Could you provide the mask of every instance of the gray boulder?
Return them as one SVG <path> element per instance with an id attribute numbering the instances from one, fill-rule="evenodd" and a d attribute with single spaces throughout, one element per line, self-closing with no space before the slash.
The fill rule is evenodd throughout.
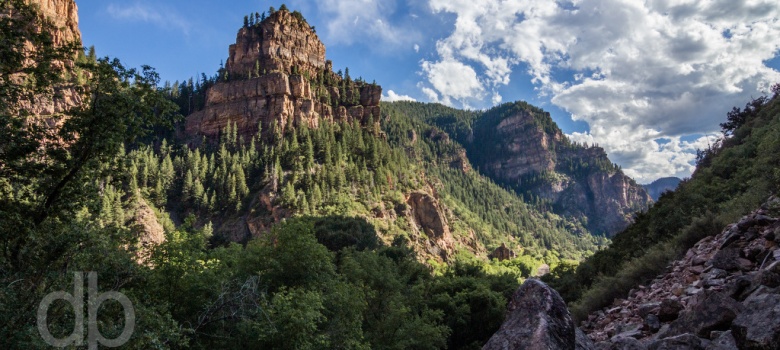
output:
<path id="1" fill-rule="evenodd" d="M 750 350 L 757 349 L 780 349 L 780 295 L 776 294 L 751 295 L 743 304 L 745 308 L 743 312 L 733 321 L 731 328 L 732 333 L 737 345 L 741 349 L 745 349 Z"/>
<path id="2" fill-rule="evenodd" d="M 489 340 L 484 346 L 482 350 L 512 350 L 516 349 L 543 350 L 553 349 L 570 350 L 578 349 L 577 344 L 576 328 L 564 301 L 556 291 L 540 281 L 533 279 L 529 279 L 515 292 L 508 306 L 506 319 L 500 328 Z M 583 340 L 581 335 L 582 346 L 591 346 L 585 349 L 593 349 L 592 343 L 589 344 Z"/>
<path id="3" fill-rule="evenodd" d="M 701 339 L 691 334 L 683 334 L 678 336 L 662 339 L 654 342 L 648 346 L 648 350 L 703 350 L 707 344 Z"/>

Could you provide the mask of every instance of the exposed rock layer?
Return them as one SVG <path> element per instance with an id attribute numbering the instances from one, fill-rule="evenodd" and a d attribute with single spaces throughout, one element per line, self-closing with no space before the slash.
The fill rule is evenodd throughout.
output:
<path id="1" fill-rule="evenodd" d="M 587 226 L 595 233 L 602 233 L 610 236 L 624 229 L 631 221 L 632 213 L 646 209 L 652 201 L 646 191 L 611 163 L 603 149 L 595 146 L 587 147 L 571 143 L 550 118 L 548 113 L 517 104 L 498 108 L 499 112 L 490 112 L 475 124 L 468 151 L 475 156 L 474 164 L 495 180 L 514 187 L 522 192 L 550 201 L 558 213 L 587 220 Z M 495 116 L 505 108 L 504 116 Z"/>
<path id="2" fill-rule="evenodd" d="M 364 125 L 373 117 L 376 123 L 380 116 L 379 102 L 381 95 L 381 86 L 354 81 L 333 73 L 331 63 L 325 60 L 325 48 L 309 25 L 303 20 L 286 11 L 278 11 L 257 25 L 240 29 L 235 44 L 230 46 L 228 61 L 219 82 L 208 90 L 204 109 L 192 114 L 187 118 L 185 129 L 189 136 L 203 135 L 214 138 L 230 123 L 235 123 L 240 134 L 248 137 L 256 133 L 259 126 L 268 133 L 276 123 L 283 130 L 290 126 L 299 125 L 318 127 L 321 122 L 345 121 L 352 122 L 356 120 Z"/>
<path id="3" fill-rule="evenodd" d="M 38 7 L 39 12 L 51 21 L 52 27 L 50 31 L 54 45 L 58 47 L 74 43 L 81 44 L 81 35 L 78 25 L 79 21 L 78 10 L 75 0 L 27 0 L 28 3 Z M 45 116 L 52 116 L 63 112 L 81 103 L 81 96 L 70 85 L 66 84 L 54 88 L 51 96 L 36 96 L 33 102 L 22 102 L 21 107 L 29 111 L 32 115 Z M 53 68 L 64 71 L 74 69 L 74 61 L 57 61 L 53 63 Z M 46 121 L 51 126 L 59 125 L 60 121 L 52 119 Z M 37 49 L 28 43 L 26 50 L 33 51 Z"/>

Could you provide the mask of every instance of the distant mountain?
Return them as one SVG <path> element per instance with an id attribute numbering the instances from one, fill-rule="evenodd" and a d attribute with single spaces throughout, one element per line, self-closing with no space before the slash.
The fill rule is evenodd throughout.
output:
<path id="1" fill-rule="evenodd" d="M 656 180 L 649 184 L 642 185 L 647 191 L 654 201 L 658 201 L 661 194 L 667 191 L 674 191 L 682 180 L 676 177 L 667 177 Z"/>
<path id="2" fill-rule="evenodd" d="M 468 158 L 474 166 L 491 179 L 523 196 L 524 200 L 535 205 L 551 209 L 556 213 L 580 222 L 594 234 L 611 236 L 628 226 L 634 213 L 646 209 L 651 202 L 650 196 L 618 167 L 610 161 L 602 148 L 594 145 L 582 145 L 570 141 L 545 111 L 524 102 L 506 103 L 484 112 L 465 112 L 438 105 L 427 105 L 410 102 L 397 102 L 395 108 L 403 108 L 429 123 L 437 126 L 452 136 L 466 148 Z"/>

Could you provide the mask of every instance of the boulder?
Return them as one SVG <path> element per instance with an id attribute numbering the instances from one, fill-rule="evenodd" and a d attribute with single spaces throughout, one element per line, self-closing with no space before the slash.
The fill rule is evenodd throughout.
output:
<path id="1" fill-rule="evenodd" d="M 666 299 L 661 302 L 658 313 L 658 317 L 661 322 L 668 322 L 677 319 L 679 312 L 683 309 L 683 305 L 679 301 L 675 299 Z"/>
<path id="2" fill-rule="evenodd" d="M 676 336 L 658 340 L 649 345 L 647 349 L 650 350 L 703 350 L 705 347 L 703 340 L 691 334 L 683 334 Z"/>
<path id="3" fill-rule="evenodd" d="M 693 334 L 703 338 L 709 337 L 710 332 L 714 330 L 726 330 L 730 328 L 731 323 L 742 310 L 742 305 L 724 293 L 716 292 L 710 292 L 703 301 L 695 305 L 689 310 L 681 314 L 681 316 L 671 324 L 668 331 L 658 337 L 661 338 L 689 333 Z"/>
<path id="4" fill-rule="evenodd" d="M 740 252 L 738 248 L 729 247 L 729 248 L 724 249 L 717 252 L 710 261 L 713 267 L 723 270 L 730 271 L 736 270 L 740 268 L 738 261 L 740 257 Z"/>
<path id="5" fill-rule="evenodd" d="M 646 346 L 636 339 L 634 338 L 621 338 L 613 340 L 606 342 L 599 343 L 598 348 L 600 350 L 647 350 Z"/>
<path id="6" fill-rule="evenodd" d="M 745 300 L 744 304 L 744 311 L 738 315 L 732 324 L 731 329 L 732 333 L 737 345 L 741 349 L 780 349 L 780 295 L 776 294 L 763 294 L 759 295 L 754 295 Z"/>
<path id="7" fill-rule="evenodd" d="M 564 350 L 568 349 L 573 350 L 577 348 L 576 328 L 564 301 L 556 291 L 540 281 L 533 279 L 529 279 L 515 291 L 509 304 L 505 321 L 499 329 L 484 346 L 482 350 L 505 350 L 516 349 L 539 350 L 557 349 Z"/>
<path id="8" fill-rule="evenodd" d="M 706 350 L 728 350 L 737 349 L 736 341 L 733 336 L 731 331 L 727 331 L 718 335 L 706 348 Z"/>

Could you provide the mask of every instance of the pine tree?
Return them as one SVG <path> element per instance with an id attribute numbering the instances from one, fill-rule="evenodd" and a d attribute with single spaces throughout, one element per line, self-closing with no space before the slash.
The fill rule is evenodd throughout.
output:
<path id="1" fill-rule="evenodd" d="M 192 171 L 188 169 L 185 176 L 184 181 L 184 183 L 182 193 L 182 198 L 185 203 L 191 199 L 192 199 L 192 195 L 194 183 L 192 172 Z"/>
<path id="2" fill-rule="evenodd" d="M 133 194 L 137 193 L 139 189 L 138 186 L 137 180 L 138 172 L 137 164 L 135 160 L 133 160 L 132 162 L 131 160 L 130 173 L 130 183 L 129 185 L 130 193 Z"/>
<path id="3" fill-rule="evenodd" d="M 280 162 L 278 157 L 276 157 L 274 161 L 272 179 L 273 184 L 272 187 L 274 192 L 277 192 L 279 183 L 281 180 L 282 174 L 283 174 Z"/>
<path id="4" fill-rule="evenodd" d="M 202 182 L 199 180 L 195 180 L 192 192 L 192 198 L 198 206 L 202 207 L 206 207 L 207 202 L 204 198 L 205 191 Z"/>
<path id="5" fill-rule="evenodd" d="M 308 172 L 312 170 L 314 166 L 314 146 L 311 138 L 308 134 L 305 140 L 305 170 Z"/>
<path id="6" fill-rule="evenodd" d="M 237 192 L 240 198 L 243 198 L 249 194 L 249 189 L 246 182 L 245 173 L 241 167 L 237 167 L 236 176 L 237 188 Z"/>
<path id="7" fill-rule="evenodd" d="M 282 191 L 281 196 L 282 203 L 292 207 L 294 207 L 296 203 L 296 195 L 294 187 L 292 183 L 288 181 L 285 185 Z"/>
<path id="8" fill-rule="evenodd" d="M 238 210 L 239 204 L 239 200 L 237 192 L 236 180 L 235 176 L 231 174 L 228 178 L 227 192 L 228 204 L 235 205 Z"/>
<path id="9" fill-rule="evenodd" d="M 323 195 L 319 184 L 314 184 L 311 193 L 312 200 L 311 201 L 312 208 L 316 208 L 322 201 L 323 199 Z"/>
<path id="10" fill-rule="evenodd" d="M 237 123 L 235 122 L 233 122 L 232 127 L 230 130 L 230 145 L 234 147 L 237 145 L 238 138 L 237 137 Z"/>

